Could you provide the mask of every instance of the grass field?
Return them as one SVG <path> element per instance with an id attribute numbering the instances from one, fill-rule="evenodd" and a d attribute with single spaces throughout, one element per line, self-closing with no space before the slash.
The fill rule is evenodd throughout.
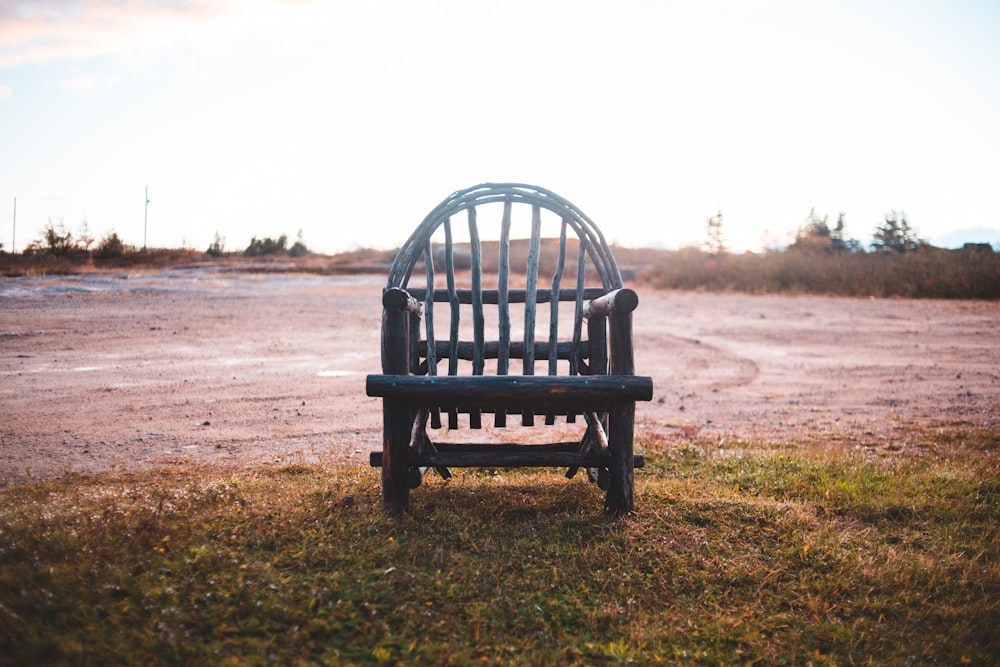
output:
<path id="1" fill-rule="evenodd" d="M 990 665 L 1000 660 L 1000 435 L 941 427 L 911 434 L 905 445 L 866 449 L 805 444 L 662 442 L 648 434 L 638 444 L 648 466 L 637 474 L 638 513 L 621 521 L 602 515 L 600 490 L 554 472 L 461 472 L 450 484 L 433 477 L 413 494 L 410 514 L 391 520 L 379 511 L 379 471 L 360 467 L 312 465 L 245 469 L 175 467 L 37 482 L 0 490 L 0 664 L 529 664 Z"/>

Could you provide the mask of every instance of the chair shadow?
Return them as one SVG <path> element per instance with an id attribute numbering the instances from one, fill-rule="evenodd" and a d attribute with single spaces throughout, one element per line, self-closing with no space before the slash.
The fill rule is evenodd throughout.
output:
<path id="1" fill-rule="evenodd" d="M 586 480 L 586 473 L 582 471 L 573 479 L 541 479 L 527 475 L 521 477 L 508 473 L 492 476 L 484 474 L 477 475 L 468 483 L 461 481 L 426 483 L 411 493 L 409 515 L 431 522 L 444 517 L 486 525 L 551 525 L 559 523 L 607 529 L 624 526 L 623 520 L 606 512 L 604 508 L 605 492 Z"/>

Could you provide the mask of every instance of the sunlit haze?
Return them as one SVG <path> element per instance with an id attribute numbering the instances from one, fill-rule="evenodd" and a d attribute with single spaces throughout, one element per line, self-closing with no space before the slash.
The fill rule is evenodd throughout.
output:
<path id="1" fill-rule="evenodd" d="M 148 245 L 206 248 L 218 231 L 228 250 L 241 250 L 254 237 L 302 234 L 309 248 L 324 252 L 399 245 L 432 207 L 454 190 L 487 181 L 521 181 L 549 188 L 578 205 L 618 244 L 678 247 L 704 240 L 706 220 L 721 210 L 726 241 L 736 251 L 785 244 L 812 209 L 834 222 L 843 211 L 849 235 L 866 243 L 889 210 L 904 211 L 920 236 L 943 246 L 974 240 L 1000 243 L 997 203 L 1000 175 L 1000 3 L 993 0 L 536 0 L 532 1 L 106 0 L 1 1 L 0 11 L 0 243 L 23 249 L 50 219 L 76 231 L 84 220 L 97 238 L 113 230 L 129 243 L 142 246 L 148 185 Z"/>

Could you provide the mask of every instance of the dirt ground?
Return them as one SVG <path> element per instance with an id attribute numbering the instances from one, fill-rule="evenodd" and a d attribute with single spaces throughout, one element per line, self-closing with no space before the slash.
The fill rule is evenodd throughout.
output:
<path id="1" fill-rule="evenodd" d="M 366 465 L 369 451 L 380 447 L 380 401 L 364 396 L 365 374 L 379 371 L 380 278 L 258 274 L 199 268 L 156 272 L 0 280 L 0 486 L 76 471 L 103 471 L 190 461 L 258 465 L 314 460 Z M 743 439 L 820 439 L 842 446 L 905 447 L 916 426 L 1000 429 L 1000 303 L 665 293 L 639 287 L 640 305 L 634 318 L 637 370 L 654 378 L 654 401 L 637 406 L 638 447 L 693 439 L 722 445 Z"/>

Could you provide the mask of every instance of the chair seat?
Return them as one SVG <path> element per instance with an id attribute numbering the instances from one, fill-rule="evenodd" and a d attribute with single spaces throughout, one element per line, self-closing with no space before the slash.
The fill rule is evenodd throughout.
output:
<path id="1" fill-rule="evenodd" d="M 519 410 L 537 409 L 537 413 L 603 411 L 611 405 L 639 401 L 649 401 L 652 397 L 652 378 L 644 376 L 620 375 L 578 376 L 440 376 L 368 375 L 366 385 L 367 396 L 400 400 L 415 408 L 453 408 L 461 410 L 480 410 L 488 412 L 500 409 Z"/>

